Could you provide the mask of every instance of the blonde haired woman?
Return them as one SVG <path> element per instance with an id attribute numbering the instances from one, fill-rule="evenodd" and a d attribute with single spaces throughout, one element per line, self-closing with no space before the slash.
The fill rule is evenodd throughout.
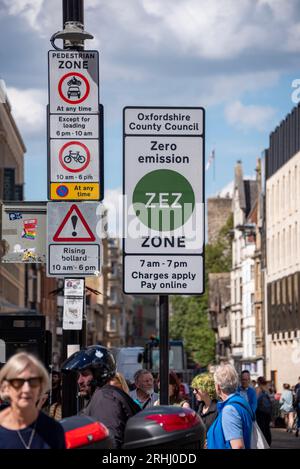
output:
<path id="1" fill-rule="evenodd" d="M 56 449 L 65 448 L 65 441 L 63 429 L 61 425 L 39 410 L 37 404 L 40 398 L 49 388 L 49 377 L 47 371 L 37 358 L 32 355 L 23 352 L 12 356 L 0 371 L 0 397 L 9 401 L 10 406 L 0 412 L 0 449 Z"/>
<path id="2" fill-rule="evenodd" d="M 122 373 L 118 372 L 116 372 L 115 376 L 110 380 L 109 384 L 117 387 L 121 389 L 128 394 L 129 394 L 129 388 L 125 379 L 125 378 Z"/>
<path id="3" fill-rule="evenodd" d="M 193 388 L 193 392 L 196 399 L 199 403 L 198 413 L 201 417 L 206 427 L 206 432 L 217 417 L 217 398 L 213 374 L 209 373 L 203 373 L 203 374 L 196 375 L 192 381 L 191 386 Z"/>

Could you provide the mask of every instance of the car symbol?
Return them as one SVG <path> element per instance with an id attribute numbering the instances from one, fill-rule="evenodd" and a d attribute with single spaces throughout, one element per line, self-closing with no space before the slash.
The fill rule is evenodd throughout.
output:
<path id="1" fill-rule="evenodd" d="M 81 96 L 81 94 L 80 90 L 78 86 L 70 86 L 68 89 L 68 98 L 70 99 L 71 96 L 74 96 L 78 98 L 78 100 Z"/>

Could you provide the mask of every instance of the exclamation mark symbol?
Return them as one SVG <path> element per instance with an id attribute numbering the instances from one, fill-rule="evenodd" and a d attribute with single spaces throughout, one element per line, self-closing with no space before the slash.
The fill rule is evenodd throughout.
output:
<path id="1" fill-rule="evenodd" d="M 72 226 L 73 224 L 73 228 L 74 232 L 73 230 L 72 235 L 73 237 L 77 236 L 77 232 L 75 231 L 78 219 L 79 218 L 75 215 L 74 214 L 71 218 Z"/>

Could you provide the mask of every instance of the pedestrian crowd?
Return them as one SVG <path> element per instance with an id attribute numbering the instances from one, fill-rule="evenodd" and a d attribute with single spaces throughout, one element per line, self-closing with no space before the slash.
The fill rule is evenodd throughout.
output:
<path id="1" fill-rule="evenodd" d="M 266 448 L 272 444 L 271 427 L 280 424 L 285 425 L 286 431 L 298 437 L 300 425 L 300 376 L 298 382 L 293 388 L 285 382 L 281 395 L 262 376 L 252 381 L 248 370 L 243 370 L 239 376 L 233 365 L 225 363 L 217 367 L 214 373 L 204 372 L 195 376 L 188 387 L 182 383 L 179 376 L 172 370 L 169 374 L 169 405 L 187 408 L 191 408 L 197 412 L 206 427 L 206 449 L 235 449 Z M 62 417 L 62 375 L 60 370 L 51 370 L 50 379 L 47 371 L 37 358 L 29 354 L 23 352 L 12 356 L 0 371 L 0 449 L 30 449 L 65 448 L 63 428 L 59 422 Z M 113 355 L 107 348 L 98 345 L 84 348 L 74 354 L 64 362 L 62 369 L 63 373 L 76 372 L 77 376 L 78 395 L 84 404 L 80 413 L 98 420 L 108 428 L 115 448 L 121 448 L 124 441 L 124 434 L 127 420 L 144 409 L 160 405 L 160 383 L 149 370 L 141 369 L 135 373 L 134 383 L 128 383 L 122 374 L 117 372 Z"/>

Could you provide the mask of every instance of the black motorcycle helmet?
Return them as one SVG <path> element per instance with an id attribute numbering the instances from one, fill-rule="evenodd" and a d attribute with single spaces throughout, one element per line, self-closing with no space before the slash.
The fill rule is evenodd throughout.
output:
<path id="1" fill-rule="evenodd" d="M 71 355 L 62 365 L 61 370 L 64 372 L 71 372 L 73 371 L 80 372 L 88 368 L 92 370 L 94 378 L 94 386 L 100 387 L 107 383 L 116 373 L 116 364 L 113 355 L 106 347 L 99 345 L 92 345 L 84 348 Z"/>

